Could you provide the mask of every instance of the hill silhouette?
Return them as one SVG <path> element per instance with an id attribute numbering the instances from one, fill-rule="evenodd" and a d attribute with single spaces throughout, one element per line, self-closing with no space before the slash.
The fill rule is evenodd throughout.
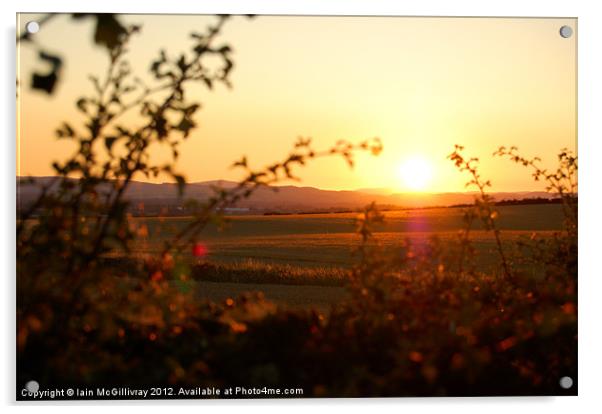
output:
<path id="1" fill-rule="evenodd" d="M 382 206 L 402 208 L 412 208 L 472 204 L 474 195 L 472 192 L 426 193 L 387 193 L 381 189 L 344 190 L 340 191 L 319 189 L 313 187 L 286 185 L 288 186 L 268 187 L 258 189 L 247 199 L 241 201 L 234 206 L 240 212 L 281 212 L 286 213 L 324 211 L 335 211 L 361 208 L 373 201 Z M 165 206 L 171 214 L 183 210 L 183 200 L 179 197 L 176 183 L 150 183 L 133 181 L 126 192 L 126 198 L 138 205 L 143 204 L 148 212 Z M 53 177 L 18 177 L 18 206 L 22 208 L 30 204 L 40 192 L 40 185 L 49 185 Z M 216 188 L 233 188 L 237 183 L 225 180 L 215 180 L 187 184 L 183 199 L 192 198 L 202 201 L 208 199 L 214 192 Z M 513 200 L 548 199 L 552 197 L 549 193 L 543 192 L 523 191 L 525 192 L 504 192 L 490 193 L 496 201 Z M 24 184 L 25 179 L 31 179 L 36 185 Z"/>

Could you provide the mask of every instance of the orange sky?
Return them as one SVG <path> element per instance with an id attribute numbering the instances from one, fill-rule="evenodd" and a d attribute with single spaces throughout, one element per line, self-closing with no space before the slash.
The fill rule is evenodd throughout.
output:
<path id="1" fill-rule="evenodd" d="M 232 74 L 233 90 L 220 87 L 211 92 L 200 87 L 192 89 L 190 96 L 202 102 L 204 108 L 196 114 L 199 126 L 181 149 L 179 168 L 190 181 L 240 178 L 240 174 L 227 168 L 242 155 L 247 155 L 253 166 L 261 167 L 285 156 L 298 136 L 312 136 L 317 147 L 328 147 L 341 138 L 357 141 L 374 136 L 382 138 L 385 149 L 380 157 L 359 156 L 354 171 L 339 159 L 322 159 L 299 171 L 305 185 L 329 189 L 390 188 L 396 191 L 462 192 L 466 177 L 457 172 L 446 158 L 456 143 L 464 145 L 469 153 L 482 159 L 482 175 L 492 180 L 496 191 L 540 190 L 527 171 L 489 155 L 500 145 L 517 145 L 526 156 L 538 155 L 552 165 L 559 148 L 576 149 L 576 32 L 569 40 L 559 36 L 558 29 L 567 23 L 576 31 L 576 19 L 328 17 L 260 16 L 254 19 L 235 17 L 225 24 L 223 40 L 233 46 L 236 66 Z M 51 161 L 64 158 L 71 150 L 71 143 L 54 139 L 54 129 L 65 119 L 76 125 L 81 119 L 73 104 L 83 91 L 91 91 L 87 74 L 102 74 L 107 63 L 106 51 L 92 44 L 92 23 L 62 16 L 50 22 L 36 35 L 41 45 L 65 58 L 64 78 L 51 98 L 22 86 L 19 91 L 18 175 L 49 175 Z M 176 55 L 190 45 L 188 34 L 193 30 L 202 31 L 213 18 L 208 16 L 172 16 L 130 15 L 121 17 L 124 22 L 143 24 L 142 34 L 132 40 L 130 57 L 134 70 L 143 75 L 161 47 Z M 26 84 L 33 69 L 40 68 L 34 49 L 23 45 L 18 61 L 21 85 Z M 403 170 L 417 160 L 429 170 L 425 184 L 418 189 Z M 21 14 L 20 27 L 37 16 Z"/>

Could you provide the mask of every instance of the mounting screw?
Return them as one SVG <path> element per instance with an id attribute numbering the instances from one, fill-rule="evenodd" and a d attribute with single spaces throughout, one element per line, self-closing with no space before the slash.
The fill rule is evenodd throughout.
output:
<path id="1" fill-rule="evenodd" d="M 569 26 L 565 25 L 560 28 L 559 32 L 562 38 L 567 38 L 571 37 L 573 33 L 573 29 Z"/>
<path id="2" fill-rule="evenodd" d="M 572 387 L 573 383 L 573 382 L 572 378 L 568 376 L 565 376 L 561 378 L 559 382 L 560 386 L 565 389 L 569 389 Z"/>

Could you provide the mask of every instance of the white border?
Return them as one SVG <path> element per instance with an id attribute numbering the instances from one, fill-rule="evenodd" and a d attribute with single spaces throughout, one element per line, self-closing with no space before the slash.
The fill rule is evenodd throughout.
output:
<path id="1" fill-rule="evenodd" d="M 14 286 L 15 166 L 15 12 L 26 12 L 215 13 L 287 14 L 481 16 L 579 17 L 579 101 L 580 212 L 579 263 L 579 397 L 551 398 L 490 398 L 354 400 L 239 401 L 159 402 L 147 403 L 148 407 L 141 407 L 141 402 L 122 403 L 132 408 L 162 412 L 175 403 L 179 409 L 204 410 L 286 411 L 295 412 L 343 410 L 353 412 L 364 412 L 369 409 L 396 412 L 420 409 L 432 412 L 482 412 L 484 408 L 490 413 L 532 409 L 553 413 L 577 410 L 592 411 L 594 406 L 602 406 L 599 396 L 601 337 L 597 316 L 601 315 L 602 271 L 599 264 L 602 204 L 600 180 L 602 130 L 600 121 L 602 93 L 601 84 L 602 16 L 596 1 L 583 0 L 545 1 L 508 0 L 502 1 L 454 0 L 396 2 L 384 0 L 270 0 L 244 0 L 202 1 L 178 0 L 134 2 L 107 0 L 92 2 L 71 2 L 67 0 L 23 0 L 18 3 L 6 1 L 1 2 L 2 50 L 0 69 L 2 75 L 3 95 L 0 101 L 2 121 L 5 133 L 1 141 L 1 170 L 0 259 L 2 266 L 2 338 L 0 342 L 3 372 L 0 376 L 0 393 L 2 402 L 13 406 L 14 368 Z M 64 412 L 78 407 L 55 405 L 42 409 Z M 87 404 L 86 410 L 105 412 L 108 408 L 106 403 L 99 407 Z"/>

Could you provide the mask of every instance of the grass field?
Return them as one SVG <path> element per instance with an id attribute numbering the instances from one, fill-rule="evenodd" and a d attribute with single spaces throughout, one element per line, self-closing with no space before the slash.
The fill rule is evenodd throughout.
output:
<path id="1" fill-rule="evenodd" d="M 229 262 L 252 259 L 261 261 L 309 266 L 349 266 L 352 248 L 359 245 L 359 238 L 355 232 L 355 220 L 358 214 L 348 213 L 332 214 L 267 216 L 230 216 L 224 229 L 218 229 L 214 226 L 206 229 L 201 238 L 208 250 L 207 259 L 213 261 Z M 461 208 L 434 208 L 385 212 L 386 223 L 376 230 L 376 239 L 388 246 L 408 238 L 419 243 L 434 235 L 444 240 L 455 237 L 463 227 L 463 215 L 465 210 Z M 535 232 L 543 236 L 562 229 L 562 207 L 558 205 L 536 205 L 502 206 L 497 208 L 499 215 L 498 226 L 504 233 L 504 239 L 509 241 L 522 237 L 529 237 Z M 160 250 L 165 240 L 170 239 L 190 218 L 160 218 L 132 218 L 132 224 L 146 235 L 133 248 L 135 254 L 154 254 Z M 477 244 L 487 248 L 493 241 L 493 234 L 481 230 L 477 222 L 472 236 Z"/>
<path id="2" fill-rule="evenodd" d="M 229 216 L 225 228 L 208 227 L 199 241 L 206 246 L 207 255 L 200 260 L 187 251 L 183 258 L 197 269 L 201 265 L 202 271 L 193 271 L 201 295 L 217 300 L 236 295 L 241 291 L 262 290 L 269 299 L 294 306 L 311 305 L 325 306 L 340 299 L 343 294 L 341 289 L 349 267 L 357 260 L 353 253 L 360 244 L 360 238 L 355 232 L 357 214 L 349 213 L 330 214 L 266 216 Z M 458 233 L 463 227 L 464 208 L 434 208 L 385 212 L 385 223 L 375 230 L 375 238 L 381 245 L 392 249 L 408 239 L 415 245 L 424 244 L 430 237 L 436 236 L 443 242 L 457 239 Z M 560 205 L 541 204 L 537 205 L 500 206 L 498 223 L 504 243 L 508 248 L 519 240 L 535 237 L 548 237 L 562 228 L 562 209 Z M 138 257 L 154 256 L 161 250 L 163 243 L 185 225 L 190 218 L 158 217 L 154 218 L 132 218 L 132 225 L 143 235 L 133 247 L 133 254 Z M 495 245 L 493 234 L 482 229 L 476 222 L 470 235 L 477 252 L 475 263 L 480 271 L 499 271 L 499 260 L 494 251 Z"/>

